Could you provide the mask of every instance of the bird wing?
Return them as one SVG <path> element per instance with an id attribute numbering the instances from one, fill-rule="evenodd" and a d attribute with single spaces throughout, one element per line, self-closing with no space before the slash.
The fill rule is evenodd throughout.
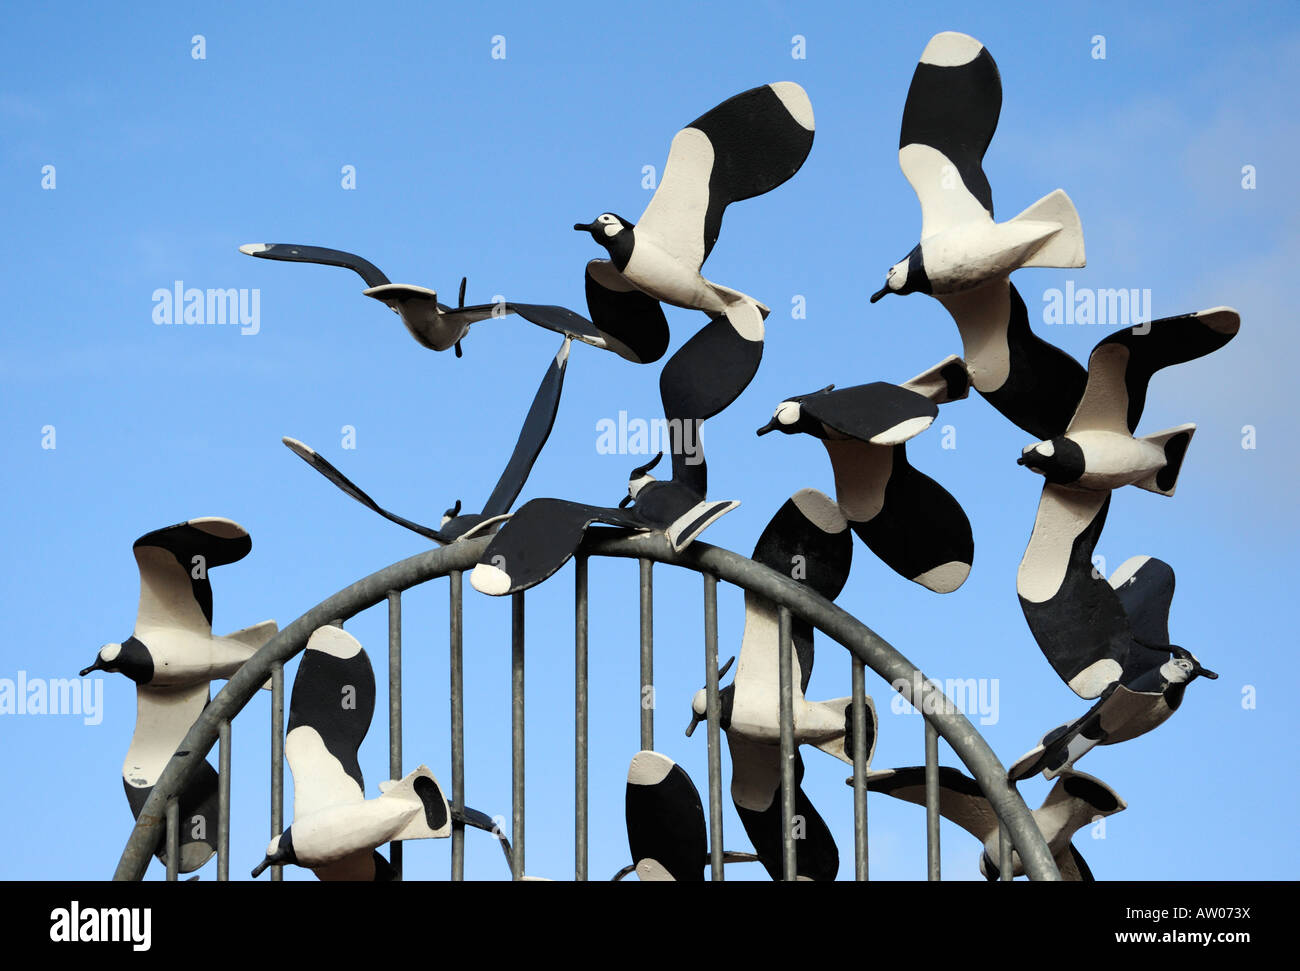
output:
<path id="1" fill-rule="evenodd" d="M 686 772 L 667 756 L 651 751 L 640 751 L 633 757 L 628 771 L 625 801 L 626 823 L 631 856 L 640 874 L 643 861 L 655 861 L 659 866 L 659 871 L 678 881 L 702 881 L 708 850 L 705 816 L 698 791 Z"/>
<path id="2" fill-rule="evenodd" d="M 483 510 L 483 516 L 490 518 L 507 513 L 518 497 L 552 429 L 560 401 L 570 348 L 570 339 L 566 336 L 544 375 L 527 414 L 514 450 Z"/>
<path id="3" fill-rule="evenodd" d="M 261 258 L 297 262 L 306 262 L 343 267 L 352 270 L 362 277 L 367 286 L 371 288 L 388 284 L 389 280 L 377 267 L 361 257 L 347 252 L 321 247 L 296 244 L 258 244 L 243 244 L 238 248 L 245 254 Z"/>
<path id="4" fill-rule="evenodd" d="M 157 628 L 176 628 L 196 633 L 211 634 L 212 590 L 206 573 L 212 568 L 238 561 L 251 550 L 251 538 L 244 528 L 231 520 L 219 517 L 203 517 L 150 532 L 135 541 L 133 551 L 139 570 L 141 589 L 136 625 L 136 632 Z"/>
<path id="5" fill-rule="evenodd" d="M 605 337 L 593 323 L 575 312 L 564 307 L 552 305 L 538 305 L 510 302 L 505 305 L 507 312 L 513 313 L 534 324 L 596 347 L 618 351 L 606 341 Z"/>
<path id="6" fill-rule="evenodd" d="M 1076 831 L 1101 816 L 1108 816 L 1126 808 L 1126 803 L 1111 787 L 1092 776 L 1071 770 L 1061 773 L 1035 817 L 1040 829 L 1051 843 L 1063 841 L 1068 842 Z"/>
<path id="7" fill-rule="evenodd" d="M 148 789 L 154 785 L 163 769 L 210 700 L 209 683 L 205 681 L 191 686 L 162 688 L 143 685 L 137 686 L 137 716 L 134 731 L 122 769 L 124 781 L 129 788 Z"/>
<path id="8" fill-rule="evenodd" d="M 852 525 L 855 532 L 883 562 L 901 576 L 939 593 L 952 592 L 962 585 L 969 574 L 973 560 L 973 536 L 969 520 L 959 502 L 941 485 L 911 465 L 906 457 L 906 445 L 900 444 L 892 447 L 888 475 L 877 514 L 865 521 L 854 519 Z"/>
<path id="9" fill-rule="evenodd" d="M 294 818 L 334 805 L 364 801 L 364 778 L 357 758 L 360 745 L 368 731 L 375 707 L 375 679 L 369 658 L 357 640 L 339 627 L 328 626 L 317 629 L 309 640 L 293 683 L 285 752 L 294 780 Z"/>
<path id="10" fill-rule="evenodd" d="M 968 396 L 971 385 L 969 371 L 964 361 L 958 355 L 949 355 L 939 363 L 898 386 L 922 395 L 938 405 L 964 399 Z"/>
<path id="11" fill-rule="evenodd" d="M 1095 345 L 1089 360 L 1086 389 L 1067 431 L 1102 430 L 1133 434 L 1141 418 L 1150 379 L 1155 372 L 1165 367 L 1202 357 L 1225 345 L 1239 331 L 1240 315 L 1231 308 L 1219 307 L 1134 325 L 1109 336 Z"/>
<path id="12" fill-rule="evenodd" d="M 976 390 L 1005 417 L 1042 441 L 1064 434 L 1084 392 L 1089 373 L 1066 352 L 1036 336 L 1030 327 L 1026 305 L 1009 278 L 1000 278 L 972 290 L 942 296 L 938 298 L 955 320 L 962 338 L 966 364 Z"/>
<path id="13" fill-rule="evenodd" d="M 1017 591 L 1024 615 L 1036 642 L 1060 677 L 1083 699 L 1096 698 L 1121 676 L 1133 641 L 1122 603 L 1110 584 L 1095 572 L 1091 558 L 1106 519 L 1111 493 L 1079 490 L 1047 483 L 1042 492 L 1034 527 L 1017 575 Z"/>
<path id="14" fill-rule="evenodd" d="M 592 260 L 587 265 L 585 273 L 585 291 L 588 309 L 592 322 L 600 331 L 607 348 L 634 363 L 652 363 L 660 358 L 667 349 L 670 337 L 668 325 L 659 301 L 643 293 L 628 282 L 609 260 Z"/>
<path id="15" fill-rule="evenodd" d="M 983 157 L 996 129 L 1002 100 L 1000 76 L 992 57 L 978 40 L 957 32 L 943 32 L 930 39 L 914 73 L 905 104 L 899 142 L 900 168 L 916 193 L 922 209 L 922 240 L 960 223 L 993 219 L 992 193 L 982 167 Z"/>
<path id="16" fill-rule="evenodd" d="M 589 505 L 553 498 L 532 499 L 520 507 L 494 537 L 482 555 L 471 577 L 471 584 L 481 592 L 497 596 L 525 590 L 545 580 L 559 570 L 577 550 L 590 524 L 599 523 L 640 530 L 647 528 L 643 522 L 622 509 Z"/>
<path id="17" fill-rule="evenodd" d="M 939 811 L 943 817 L 955 823 L 982 842 L 986 841 L 998 828 L 998 817 L 976 781 L 955 768 L 947 766 L 939 766 Z M 866 780 L 869 791 L 880 792 L 901 800 L 922 806 L 926 805 L 925 766 L 886 769 L 867 772 Z M 851 777 L 845 781 L 851 786 L 853 781 Z"/>
<path id="18" fill-rule="evenodd" d="M 1062 879 L 1067 882 L 1094 882 L 1095 879 L 1084 859 L 1075 846 L 1071 843 L 1054 858 Z"/>
<path id="19" fill-rule="evenodd" d="M 780 746 L 755 743 L 728 731 L 727 736 L 732 766 L 731 794 L 739 816 L 759 859 L 772 879 L 781 880 L 783 875 L 782 813 L 780 797 Z M 797 878 L 821 881 L 834 879 L 839 869 L 838 850 L 829 828 L 801 787 L 804 770 L 801 754 L 795 749 L 795 825 L 802 827 L 795 836 Z"/>
<path id="20" fill-rule="evenodd" d="M 281 441 L 296 454 L 343 492 L 384 518 L 442 545 L 452 542 L 453 538 L 441 532 L 406 519 L 381 507 L 334 466 L 313 449 L 302 442 L 285 436 Z"/>
<path id="21" fill-rule="evenodd" d="M 1168 618 L 1175 586 L 1174 570 L 1164 561 L 1148 556 L 1135 556 L 1124 562 L 1111 576 L 1109 582 L 1122 604 L 1134 637 L 1143 645 L 1157 648 L 1169 646 Z"/>
<path id="22" fill-rule="evenodd" d="M 874 445 L 895 445 L 906 441 L 928 428 L 938 414 L 938 406 L 931 400 L 918 392 L 886 382 L 874 382 L 869 384 L 817 393 L 801 401 L 801 410 L 842 435 Z"/>
<path id="23" fill-rule="evenodd" d="M 792 82 L 780 82 L 751 89 L 733 97 L 696 119 L 674 137 L 665 169 L 655 193 L 636 226 L 636 232 L 653 235 L 664 250 L 696 272 L 704 264 L 718 238 L 723 213 L 727 205 L 771 191 L 794 175 L 809 154 L 814 136 L 813 108 L 803 88 Z"/>

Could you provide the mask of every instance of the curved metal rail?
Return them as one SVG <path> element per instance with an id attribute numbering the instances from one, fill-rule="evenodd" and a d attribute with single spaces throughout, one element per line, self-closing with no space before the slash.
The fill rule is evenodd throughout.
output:
<path id="1" fill-rule="evenodd" d="M 895 648 L 846 611 L 780 573 L 733 552 L 699 542 L 676 554 L 661 534 L 627 535 L 609 530 L 591 529 L 576 559 L 579 578 L 578 605 L 585 605 L 586 557 L 593 556 L 641 559 L 643 584 L 650 561 L 694 570 L 705 577 L 706 657 L 711 710 L 716 705 L 716 580 L 721 579 L 776 603 L 784 618 L 796 615 L 845 647 L 852 656 L 897 689 L 925 718 L 928 756 L 941 736 L 972 773 L 1003 825 L 1002 868 L 1005 880 L 1012 847 L 1019 854 L 1026 874 L 1033 880 L 1060 880 L 1060 875 L 1048 847 L 1020 793 L 1007 780 L 1006 770 L 979 732 L 935 684 Z M 491 538 L 483 537 L 424 552 L 385 567 L 327 598 L 286 626 L 245 663 L 203 711 L 160 776 L 137 819 L 115 871 L 114 880 L 140 880 L 166 831 L 168 810 L 220 736 L 228 737 L 228 724 L 270 678 L 279 685 L 279 704 L 273 712 L 273 724 L 282 730 L 283 664 L 304 649 L 311 634 L 319 627 L 345 620 L 388 599 L 392 603 L 400 591 L 448 575 L 456 592 L 463 571 L 474 567 Z M 710 814 L 720 816 L 717 779 L 716 711 L 710 713 Z M 522 682 L 523 599 L 515 594 L 513 609 L 516 670 Z M 522 867 L 522 798 L 514 811 L 517 866 Z M 578 656 L 585 661 L 585 610 L 578 611 Z M 460 630 L 458 615 L 452 625 L 452 664 L 456 670 Z M 931 878 L 938 877 L 937 838 L 929 841 Z M 275 793 L 283 788 L 273 779 L 273 827 L 281 826 Z M 855 837 L 865 846 L 863 816 L 855 812 Z M 938 821 L 937 800 L 927 808 L 931 835 Z M 715 874 L 722 868 L 722 844 L 713 842 Z M 463 847 L 453 846 L 453 871 L 463 864 Z M 585 836 L 585 799 L 580 797 L 580 831 Z M 579 876 L 585 876 L 585 848 L 580 848 Z M 782 643 L 788 647 L 789 623 L 782 622 Z M 865 797 L 862 784 L 855 787 L 855 804 Z M 783 763 L 791 761 L 789 743 L 783 745 Z M 855 663 L 855 696 L 861 680 Z M 585 771 L 579 792 L 585 797 Z M 643 659 L 646 638 L 643 620 Z M 585 703 L 580 714 L 585 725 Z"/>

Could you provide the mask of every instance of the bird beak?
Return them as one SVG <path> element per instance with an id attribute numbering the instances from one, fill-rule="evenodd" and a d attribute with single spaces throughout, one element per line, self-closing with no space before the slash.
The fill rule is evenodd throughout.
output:
<path id="1" fill-rule="evenodd" d="M 629 495 L 623 498 L 618 505 L 618 508 L 621 509 L 625 508 L 629 505 L 634 501 L 634 497 L 629 494 Z"/>
<path id="2" fill-rule="evenodd" d="M 597 224 L 594 222 L 590 224 L 582 224 L 576 223 L 572 226 L 575 231 L 583 231 L 591 233 L 595 232 L 597 228 Z"/>
<path id="3" fill-rule="evenodd" d="M 252 878 L 257 878 L 261 873 L 275 862 L 271 856 L 266 856 L 251 872 Z"/>
<path id="4" fill-rule="evenodd" d="M 83 677 L 95 670 L 102 670 L 106 667 L 103 661 L 97 654 L 95 661 L 89 666 L 83 669 L 79 672 L 79 676 Z"/>
<path id="5" fill-rule="evenodd" d="M 769 422 L 768 424 L 758 429 L 756 433 L 758 436 L 762 436 L 779 428 L 779 423 L 775 415 Z"/>
<path id="6" fill-rule="evenodd" d="M 1024 453 L 1022 456 L 1017 459 L 1017 465 L 1023 466 L 1027 466 L 1029 457 L 1028 453 Z"/>
<path id="7" fill-rule="evenodd" d="M 887 283 L 885 286 L 871 296 L 869 302 L 873 304 L 891 291 Z"/>
<path id="8" fill-rule="evenodd" d="M 687 737 L 692 736 L 695 729 L 702 719 L 702 716 L 693 712 L 693 717 L 685 733 Z"/>
<path id="9" fill-rule="evenodd" d="M 1218 674 L 1210 670 L 1202 668 L 1197 673 L 1201 676 L 1213 680 L 1217 680 Z"/>

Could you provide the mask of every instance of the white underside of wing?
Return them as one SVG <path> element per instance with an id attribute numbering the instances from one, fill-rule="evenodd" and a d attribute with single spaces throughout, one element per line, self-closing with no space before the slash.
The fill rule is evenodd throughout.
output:
<path id="1" fill-rule="evenodd" d="M 1066 433 L 1070 434 L 1079 431 L 1108 431 L 1130 436 L 1127 420 L 1129 398 L 1126 380 L 1126 373 L 1130 355 L 1129 349 L 1124 344 L 1112 343 L 1098 346 L 1090 356 L 1086 388 Z"/>
<path id="2" fill-rule="evenodd" d="M 836 491 L 836 500 L 848 521 L 862 523 L 871 521 L 883 508 L 885 489 L 892 471 L 893 450 L 853 440 L 823 440 L 832 464 Z"/>
<path id="3" fill-rule="evenodd" d="M 136 788 L 146 788 L 155 785 L 159 775 L 203 710 L 209 699 L 209 683 L 180 688 L 156 688 L 142 685 L 137 688 L 137 716 L 135 728 L 123 765 L 123 777 L 128 784 Z"/>
<path id="4" fill-rule="evenodd" d="M 681 262 L 698 271 L 704 260 L 703 229 L 709 202 L 709 183 L 714 163 L 714 149 L 707 136 L 699 129 L 685 128 L 674 137 L 663 176 L 653 197 L 636 225 L 636 232 L 653 234 L 665 249 Z"/>
<path id="5" fill-rule="evenodd" d="M 1048 483 L 1043 488 L 1032 534 L 1017 574 L 1017 591 L 1022 598 L 1034 603 L 1043 603 L 1055 596 L 1064 581 L 1074 541 L 1092 523 L 1109 493 L 1073 489 Z"/>
<path id="6" fill-rule="evenodd" d="M 732 764 L 731 793 L 733 800 L 739 807 L 762 813 L 770 807 L 780 782 L 779 749 L 769 744 L 756 743 L 729 730 L 727 738 Z"/>
<path id="7" fill-rule="evenodd" d="M 319 733 L 309 726 L 298 726 L 286 736 L 285 753 L 294 781 L 294 819 L 309 816 L 331 807 L 364 802 L 364 793 L 338 760 L 327 749 Z"/>
<path id="8" fill-rule="evenodd" d="M 610 260 L 597 259 L 589 261 L 585 270 L 596 283 L 608 290 L 621 293 L 637 291 L 637 287 L 624 277 L 614 266 Z"/>
<path id="9" fill-rule="evenodd" d="M 972 383 L 981 392 L 995 392 L 1007 379 L 1010 369 L 1010 350 L 1007 337 L 1007 331 L 1010 315 L 1010 281 L 1004 276 L 975 289 L 942 295 L 937 297 L 955 320 L 963 341 L 963 354 Z"/>
<path id="10" fill-rule="evenodd" d="M 899 149 L 900 168 L 918 197 L 922 212 L 921 241 L 964 223 L 982 222 L 992 225 L 992 217 L 966 187 L 956 166 L 936 148 L 920 143 L 911 143 Z"/>
<path id="11" fill-rule="evenodd" d="M 169 551 L 156 547 L 137 547 L 134 552 L 139 569 L 141 589 L 137 615 L 136 630 L 167 628 L 207 635 L 211 633 L 211 627 L 194 596 L 190 574 Z"/>

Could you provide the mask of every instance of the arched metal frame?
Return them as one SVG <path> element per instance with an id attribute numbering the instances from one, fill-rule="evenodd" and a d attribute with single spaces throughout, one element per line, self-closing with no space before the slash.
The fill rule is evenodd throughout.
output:
<path id="1" fill-rule="evenodd" d="M 999 870 L 1009 880 L 1013 846 L 1031 880 L 1061 879 L 1050 851 L 1029 810 L 987 742 L 933 681 L 888 643 L 846 611 L 780 573 L 733 552 L 699 542 L 676 554 L 663 536 L 592 529 L 575 560 L 575 724 L 580 742 L 576 755 L 575 870 L 579 879 L 586 879 L 587 786 L 587 558 L 593 555 L 641 560 L 641 639 L 642 685 L 651 683 L 651 563 L 661 563 L 693 570 L 704 577 L 704 595 L 711 860 L 714 880 L 721 879 L 723 862 L 718 705 L 716 581 L 720 579 L 764 597 L 779 607 L 781 639 L 781 751 L 785 875 L 793 877 L 795 848 L 790 823 L 795 809 L 790 616 L 797 616 L 845 647 L 852 654 L 855 738 L 864 738 L 864 664 L 898 690 L 924 717 L 926 728 L 928 870 L 931 879 L 939 878 L 937 739 L 944 738 L 975 778 L 1002 823 Z M 226 684 L 199 717 L 160 776 L 137 819 L 114 874 L 114 880 L 141 880 L 160 841 L 178 839 L 178 794 L 219 738 L 221 820 L 218 835 L 218 880 L 227 878 L 229 849 L 230 722 L 270 679 L 272 683 L 272 830 L 283 828 L 283 664 L 304 649 L 311 634 L 321 626 L 342 622 L 387 599 L 389 605 L 390 719 L 390 770 L 394 779 L 401 776 L 401 592 L 431 580 L 449 576 L 452 605 L 449 646 L 452 683 L 452 809 L 463 810 L 463 713 L 461 592 L 464 571 L 475 566 L 491 538 L 482 537 L 417 554 L 369 575 L 311 608 L 266 643 Z M 514 789 L 512 813 L 513 873 L 522 878 L 524 845 L 523 730 L 524 594 L 512 597 L 512 698 Z M 866 878 L 866 822 L 863 753 L 858 752 L 854 772 L 856 878 Z M 463 877 L 463 824 L 452 835 L 452 879 Z M 642 719 L 642 747 L 652 747 L 652 722 Z M 393 843 L 393 863 L 400 873 L 401 846 Z M 175 879 L 174 861 L 167 878 Z"/>

